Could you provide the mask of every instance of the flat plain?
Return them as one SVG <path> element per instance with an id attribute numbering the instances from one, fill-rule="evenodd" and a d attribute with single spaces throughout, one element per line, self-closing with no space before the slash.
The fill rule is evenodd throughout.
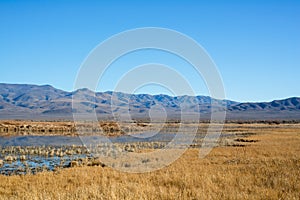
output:
<path id="1" fill-rule="evenodd" d="M 226 123 L 222 134 L 231 134 L 233 137 L 221 139 L 218 146 L 214 148 L 205 158 L 199 158 L 199 147 L 190 148 L 177 160 L 168 166 L 156 171 L 144 173 L 131 173 L 118 171 L 111 167 L 91 166 L 78 166 L 33 174 L 6 176 L 0 174 L 0 199 L 300 199 L 300 124 L 240 123 Z M 191 124 L 191 126 L 201 126 L 198 124 Z"/>

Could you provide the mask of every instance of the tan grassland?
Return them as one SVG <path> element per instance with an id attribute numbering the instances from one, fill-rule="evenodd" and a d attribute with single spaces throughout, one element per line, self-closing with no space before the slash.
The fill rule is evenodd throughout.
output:
<path id="1" fill-rule="evenodd" d="M 249 134 L 244 140 L 237 141 L 241 146 L 236 145 L 215 147 L 203 160 L 198 157 L 200 151 L 196 148 L 192 148 L 186 151 L 183 156 L 169 166 L 157 171 L 142 174 L 120 172 L 108 167 L 77 167 L 65 169 L 54 172 L 43 172 L 36 175 L 0 176 L 0 199 L 59 199 L 63 200 L 74 199 L 151 199 L 155 200 L 172 199 L 295 199 L 300 199 L 300 129 L 299 124 L 281 124 L 277 125 L 261 124 L 225 124 L 224 134 Z"/>
<path id="2" fill-rule="evenodd" d="M 75 136 L 82 133 L 87 133 L 91 132 L 113 136 L 123 135 L 129 133 L 139 133 L 145 131 L 157 131 L 159 130 L 165 133 L 176 133 L 182 125 L 188 132 L 190 128 L 198 128 L 198 132 L 201 133 L 206 132 L 208 127 L 209 123 L 205 122 L 199 123 L 189 122 L 185 123 L 181 123 L 174 121 L 163 123 L 157 122 L 151 123 L 143 121 L 124 122 L 104 121 L 100 121 L 97 123 L 84 122 L 64 121 L 48 121 L 16 120 L 0 120 L 0 136 L 17 135 L 62 135 Z M 236 134 L 254 131 L 261 129 L 265 129 L 270 132 L 279 128 L 283 130 L 293 128 L 291 129 L 300 130 L 300 123 L 292 123 L 275 121 L 257 122 L 246 122 L 247 123 L 239 122 L 227 122 L 224 127 L 223 132 Z"/>
<path id="3" fill-rule="evenodd" d="M 106 135 L 113 136 L 121 135 L 128 131 L 135 132 L 141 131 L 146 128 L 147 128 L 148 124 L 140 123 L 128 123 L 124 122 L 120 123 L 117 123 L 113 121 L 100 121 L 99 123 L 83 122 L 85 121 L 80 122 L 66 121 L 36 121 L 26 120 L 28 121 L 20 120 L 0 120 L 0 134 L 3 135 L 63 135 L 74 136 L 82 132 L 88 133 L 89 132 L 98 133 L 102 133 Z"/>

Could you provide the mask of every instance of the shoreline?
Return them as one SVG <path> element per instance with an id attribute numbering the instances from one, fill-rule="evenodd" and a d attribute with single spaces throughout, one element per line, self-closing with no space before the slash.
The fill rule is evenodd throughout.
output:
<path id="1" fill-rule="evenodd" d="M 227 129 L 241 126 L 252 128 L 259 127 L 261 128 L 273 126 L 275 128 L 279 126 L 284 127 L 296 126 L 300 128 L 300 122 L 294 120 L 290 121 L 241 121 L 227 121 L 223 124 L 214 123 L 210 123 L 206 121 L 195 122 L 195 121 L 182 122 L 176 121 L 159 122 L 137 121 L 126 122 L 104 121 L 99 121 L 98 123 L 94 123 L 86 121 L 79 122 L 69 121 L 48 121 L 18 120 L 0 120 L 0 136 L 24 136 L 28 135 L 37 136 L 70 136 L 77 137 L 83 135 L 99 135 L 111 137 L 143 133 L 148 132 L 177 133 L 180 130 L 187 131 L 192 130 L 193 131 L 197 128 L 197 133 L 205 133 L 209 126 L 223 126 L 223 132 L 228 132 Z"/>

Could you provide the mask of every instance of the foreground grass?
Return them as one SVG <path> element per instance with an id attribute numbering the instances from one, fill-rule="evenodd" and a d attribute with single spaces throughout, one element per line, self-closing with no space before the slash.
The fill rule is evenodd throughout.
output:
<path id="1" fill-rule="evenodd" d="M 253 135 L 248 138 L 260 141 L 241 147 L 216 147 L 205 159 L 198 159 L 198 149 L 190 149 L 179 159 L 171 165 L 158 171 L 140 174 L 122 173 L 110 168 L 94 167 L 81 167 L 65 169 L 58 172 L 47 172 L 36 175 L 14 176 L 0 176 L 0 199 L 122 199 L 300 199 L 300 130 L 292 127 L 255 129 L 257 135 Z"/>

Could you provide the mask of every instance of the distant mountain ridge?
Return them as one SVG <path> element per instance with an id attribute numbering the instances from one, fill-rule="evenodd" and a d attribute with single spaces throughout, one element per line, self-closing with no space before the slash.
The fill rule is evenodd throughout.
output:
<path id="1" fill-rule="evenodd" d="M 211 112 L 216 112 L 226 110 L 228 119 L 242 119 L 246 120 L 259 119 L 300 119 L 300 98 L 296 97 L 280 100 L 275 100 L 271 102 L 243 103 L 227 100 L 219 100 L 206 96 L 177 96 L 173 97 L 167 95 L 129 94 L 118 92 L 94 92 L 87 89 L 79 89 L 73 92 L 69 92 L 54 88 L 50 85 L 10 84 L 0 83 L 0 119 L 7 119 L 13 118 L 24 119 L 54 118 L 67 119 L 71 119 L 73 112 L 83 111 L 89 113 L 96 111 L 98 118 L 110 118 L 115 114 L 121 115 L 129 111 L 132 118 L 149 118 L 151 114 L 156 113 L 160 114 L 162 109 L 164 109 L 168 118 L 180 118 L 181 106 L 184 105 L 191 116 L 200 115 L 202 119 L 209 119 Z M 72 109 L 72 96 L 75 99 L 76 107 Z M 213 104 L 215 109 L 211 110 Z"/>

